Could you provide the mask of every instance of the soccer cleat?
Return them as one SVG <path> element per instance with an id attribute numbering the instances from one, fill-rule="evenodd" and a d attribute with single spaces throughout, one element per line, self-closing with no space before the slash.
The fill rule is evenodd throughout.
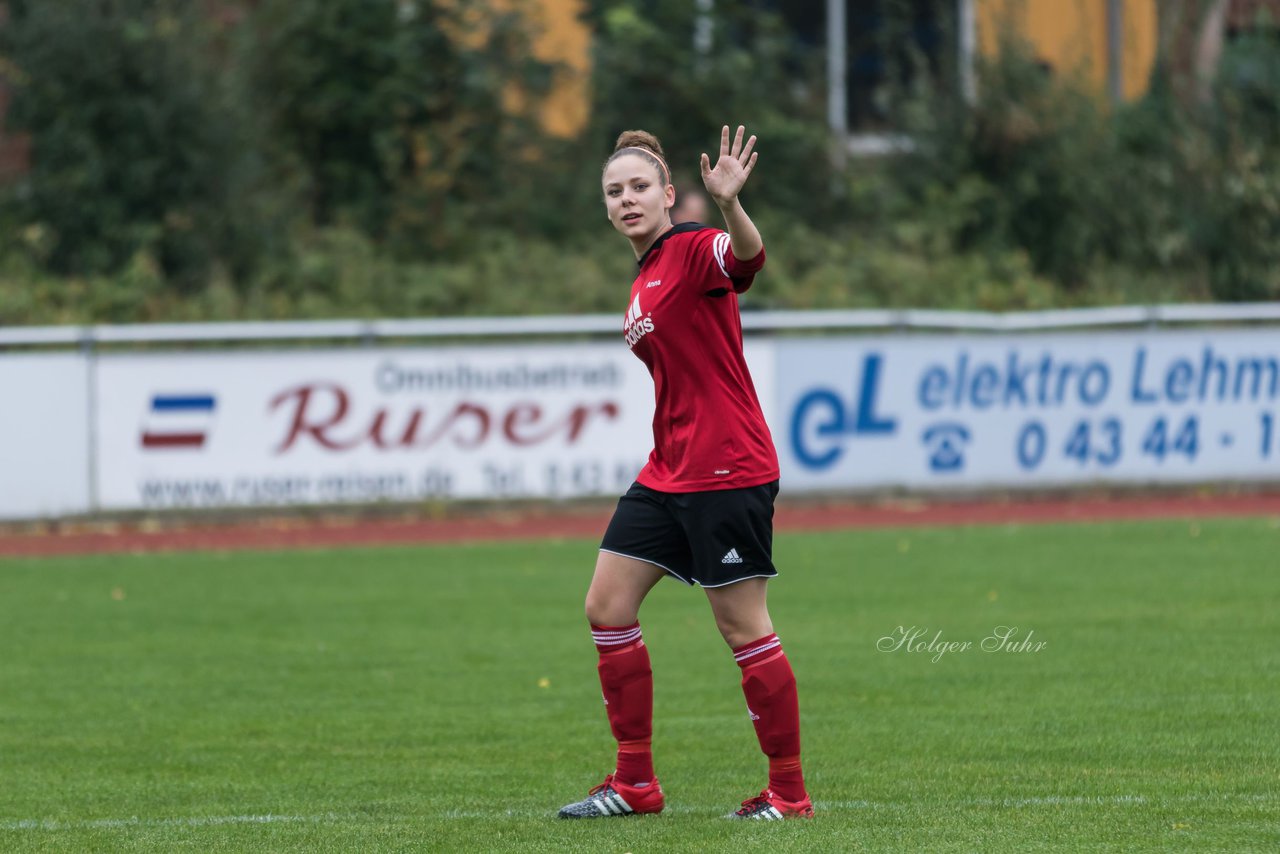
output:
<path id="1" fill-rule="evenodd" d="M 664 798 L 662 790 L 656 779 L 644 787 L 630 786 L 615 780 L 615 774 L 609 774 L 601 784 L 591 789 L 587 799 L 561 807 L 558 816 L 567 819 L 593 818 L 658 813 L 664 808 Z"/>
<path id="2" fill-rule="evenodd" d="M 774 820 L 797 818 L 811 818 L 815 815 L 811 800 L 806 796 L 803 801 L 795 802 L 785 801 L 767 789 L 758 796 L 744 801 L 739 809 L 725 818 L 736 819 Z"/>

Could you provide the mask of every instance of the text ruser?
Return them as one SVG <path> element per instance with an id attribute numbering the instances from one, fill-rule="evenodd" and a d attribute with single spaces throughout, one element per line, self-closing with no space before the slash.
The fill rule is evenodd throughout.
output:
<path id="1" fill-rule="evenodd" d="M 269 411 L 284 410 L 288 425 L 284 436 L 275 448 L 276 455 L 288 452 L 304 439 L 330 451 L 349 451 L 363 446 L 383 450 L 424 450 L 445 443 L 457 448 L 474 449 L 491 442 L 505 442 L 514 446 L 531 446 L 553 441 L 571 445 L 577 442 L 592 423 L 617 420 L 622 408 L 614 401 L 569 404 L 553 409 L 531 401 L 495 405 L 462 400 L 434 411 L 422 406 L 376 407 L 369 414 L 355 415 L 348 391 L 338 384 L 321 382 L 297 386 L 279 393 L 269 402 Z"/>

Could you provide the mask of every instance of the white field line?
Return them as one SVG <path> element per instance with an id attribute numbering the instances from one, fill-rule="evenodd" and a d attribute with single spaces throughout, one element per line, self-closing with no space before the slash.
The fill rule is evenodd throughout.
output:
<path id="1" fill-rule="evenodd" d="M 1089 796 L 1051 796 L 997 799 L 993 798 L 973 798 L 944 801 L 949 805 L 976 807 L 1028 808 L 1084 805 L 1115 806 L 1165 805 L 1216 802 L 1280 802 L 1280 793 L 1231 794 L 1227 793 L 1199 793 L 1187 795 L 1155 798 L 1137 795 Z M 884 802 L 862 800 L 840 801 L 819 801 L 813 802 L 818 813 L 863 810 L 877 811 L 909 809 L 918 805 L 935 803 L 927 800 Z M 471 810 L 460 809 L 448 810 L 430 817 L 450 819 L 544 818 L 555 814 L 555 808 L 547 809 Z M 710 814 L 706 808 L 673 803 L 664 809 L 664 813 L 677 814 Z"/>
<path id="2" fill-rule="evenodd" d="M 1059 796 L 1033 796 L 1017 798 L 970 798 L 943 802 L 947 804 L 962 806 L 1017 808 L 1069 806 L 1105 806 L 1148 805 L 1159 806 L 1177 804 L 1245 802 L 1263 803 L 1268 802 L 1280 803 L 1280 793 L 1193 793 L 1188 795 L 1153 797 L 1138 795 Z M 900 809 L 929 801 L 911 802 L 877 802 L 862 800 L 848 801 L 815 802 L 815 808 L 833 810 L 869 809 L 873 810 Z"/>
<path id="3" fill-rule="evenodd" d="M 252 815 L 146 819 L 137 817 L 118 819 L 61 820 L 41 819 L 12 820 L 0 822 L 0 830 L 48 830 L 171 827 L 198 827 L 231 825 L 287 823 L 298 824 L 314 824 L 344 821 L 344 817 L 333 814 L 304 816 L 266 814 Z"/>
<path id="4" fill-rule="evenodd" d="M 857 809 L 883 810 L 890 809 L 907 809 L 920 804 L 943 803 L 957 807 L 1004 807 L 1015 809 L 1042 807 L 1136 807 L 1149 804 L 1153 807 L 1180 804 L 1223 803 L 1280 803 L 1280 794 L 1239 794 L 1220 793 L 1183 795 L 1152 799 L 1145 795 L 1047 795 L 1040 798 L 964 798 L 942 802 L 903 800 L 815 800 L 814 807 L 819 812 L 844 812 Z M 435 818 L 545 818 L 557 812 L 553 809 L 446 809 Z M 681 814 L 709 814 L 707 809 L 686 804 L 671 804 L 662 812 Z"/>
<path id="5" fill-rule="evenodd" d="M 198 827 L 253 824 L 311 824 L 359 821 L 358 817 L 333 814 L 306 816 L 264 814 L 253 815 L 146 819 L 135 817 L 120 819 L 66 820 L 35 819 L 0 821 L 0 830 L 58 830 L 103 828 Z M 1083 796 L 1052 796 L 1013 798 L 971 798 L 944 802 L 956 806 L 1022 808 L 1073 806 L 1127 806 L 1241 802 L 1280 803 L 1280 793 L 1233 794 L 1229 793 L 1197 793 L 1188 795 L 1153 798 L 1139 795 Z M 421 819 L 483 820 L 508 818 L 531 819 L 554 817 L 556 809 L 530 809 L 499 810 L 448 810 L 432 815 L 422 815 Z M 852 800 L 848 801 L 815 801 L 815 808 L 820 813 L 859 810 L 903 810 L 928 801 L 904 801 L 886 802 Z M 708 814 L 707 809 L 688 805 L 670 805 L 663 812 L 677 814 Z M 410 817 L 402 816 L 391 820 L 406 821 Z"/>

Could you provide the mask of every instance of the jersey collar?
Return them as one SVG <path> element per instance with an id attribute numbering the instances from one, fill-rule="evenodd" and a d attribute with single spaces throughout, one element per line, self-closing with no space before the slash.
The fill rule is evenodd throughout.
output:
<path id="1" fill-rule="evenodd" d="M 663 242 L 675 234 L 684 233 L 705 229 L 709 227 L 700 223 L 688 222 L 676 225 L 662 234 L 657 239 L 645 252 L 638 260 L 638 267 L 642 267 L 651 254 L 660 247 Z"/>

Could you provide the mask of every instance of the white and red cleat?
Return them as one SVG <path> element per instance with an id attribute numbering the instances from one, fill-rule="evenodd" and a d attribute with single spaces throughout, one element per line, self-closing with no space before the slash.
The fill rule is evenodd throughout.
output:
<path id="1" fill-rule="evenodd" d="M 814 810 L 810 798 L 806 796 L 803 801 L 795 802 L 785 801 L 766 788 L 760 795 L 743 802 L 741 808 L 725 817 L 732 819 L 778 820 L 794 818 L 813 818 Z"/>
<path id="2" fill-rule="evenodd" d="M 559 817 L 566 819 L 594 818 L 659 813 L 664 807 L 664 795 L 657 779 L 642 787 L 631 786 L 616 780 L 613 773 L 605 778 L 604 782 L 590 790 L 588 797 L 581 801 L 563 806 L 558 813 Z"/>

